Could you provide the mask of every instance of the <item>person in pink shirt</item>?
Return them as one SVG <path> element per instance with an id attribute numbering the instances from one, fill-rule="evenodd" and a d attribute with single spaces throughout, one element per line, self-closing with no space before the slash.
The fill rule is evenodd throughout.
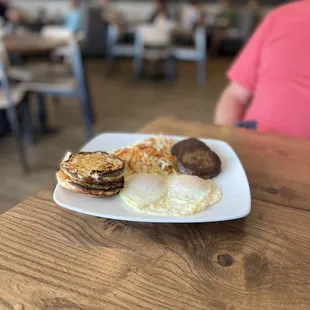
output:
<path id="1" fill-rule="evenodd" d="M 217 125 L 234 126 L 238 121 L 257 122 L 257 130 L 261 132 L 270 132 L 290 136 L 310 138 L 310 0 L 302 0 L 279 7 L 268 14 L 248 42 L 227 73 L 230 82 L 224 91 L 216 107 L 214 120 Z"/>

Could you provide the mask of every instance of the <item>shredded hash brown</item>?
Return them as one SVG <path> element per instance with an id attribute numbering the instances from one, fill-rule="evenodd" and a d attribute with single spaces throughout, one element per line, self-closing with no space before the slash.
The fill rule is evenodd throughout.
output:
<path id="1" fill-rule="evenodd" d="M 171 154 L 171 148 L 175 142 L 174 140 L 161 136 L 154 136 L 154 137 L 142 140 L 131 146 L 121 149 L 115 150 L 112 154 L 122 159 L 125 163 L 125 176 L 127 176 L 138 173 L 146 173 L 157 174 L 162 176 L 166 176 L 172 174 L 177 174 L 178 172 L 176 157 Z"/>

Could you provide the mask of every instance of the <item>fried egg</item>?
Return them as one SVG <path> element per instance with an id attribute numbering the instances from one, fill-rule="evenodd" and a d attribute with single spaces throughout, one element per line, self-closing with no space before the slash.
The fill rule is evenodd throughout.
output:
<path id="1" fill-rule="evenodd" d="M 172 214 L 183 216 L 191 215 L 201 211 L 211 206 L 220 200 L 222 195 L 220 190 L 213 182 L 209 180 L 205 180 L 196 176 L 186 175 L 180 175 L 171 177 L 167 181 L 167 194 L 166 203 L 167 207 Z"/>
<path id="2" fill-rule="evenodd" d="M 126 180 L 124 189 L 120 193 L 121 198 L 130 206 L 140 211 L 165 215 L 188 216 L 201 211 L 211 206 L 220 200 L 222 195 L 220 189 L 211 181 L 202 179 L 196 176 L 182 175 L 173 176 L 166 179 L 158 175 L 146 174 L 135 174 Z"/>
<path id="3" fill-rule="evenodd" d="M 165 204 L 165 198 L 167 195 L 167 191 L 166 180 L 161 176 L 144 173 L 140 173 L 132 176 L 126 179 L 125 185 L 123 189 L 120 193 L 121 198 L 129 205 L 141 211 L 147 211 L 156 210 Z"/>

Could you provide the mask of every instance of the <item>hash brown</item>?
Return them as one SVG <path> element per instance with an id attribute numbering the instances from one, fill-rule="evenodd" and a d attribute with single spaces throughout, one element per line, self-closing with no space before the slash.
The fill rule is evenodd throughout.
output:
<path id="1" fill-rule="evenodd" d="M 125 172 L 125 177 L 138 173 L 146 173 L 157 174 L 163 176 L 165 176 L 178 173 L 176 158 L 175 156 L 171 154 L 171 148 L 174 143 L 174 140 L 161 136 L 155 136 L 139 141 L 134 145 L 121 149 L 115 150 L 112 154 L 120 158 L 124 161 L 126 165 Z"/>

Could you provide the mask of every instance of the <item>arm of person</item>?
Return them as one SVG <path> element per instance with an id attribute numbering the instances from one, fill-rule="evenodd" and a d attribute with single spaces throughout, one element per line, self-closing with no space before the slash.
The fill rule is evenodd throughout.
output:
<path id="1" fill-rule="evenodd" d="M 244 114 L 248 103 L 249 103 L 251 97 L 251 93 L 245 88 L 239 84 L 235 82 L 230 82 L 228 86 L 225 89 L 216 107 L 214 119 L 214 123 L 217 125 L 233 126 L 236 122 L 242 120 Z"/>
<path id="2" fill-rule="evenodd" d="M 216 124 L 221 125 L 233 126 L 235 122 L 243 120 L 243 117 L 251 98 L 255 93 L 261 62 L 261 57 L 263 48 L 267 41 L 273 21 L 269 15 L 257 29 L 238 57 L 237 58 L 232 65 L 227 74 L 228 79 L 231 81 L 224 91 L 216 107 L 214 121 Z"/>

